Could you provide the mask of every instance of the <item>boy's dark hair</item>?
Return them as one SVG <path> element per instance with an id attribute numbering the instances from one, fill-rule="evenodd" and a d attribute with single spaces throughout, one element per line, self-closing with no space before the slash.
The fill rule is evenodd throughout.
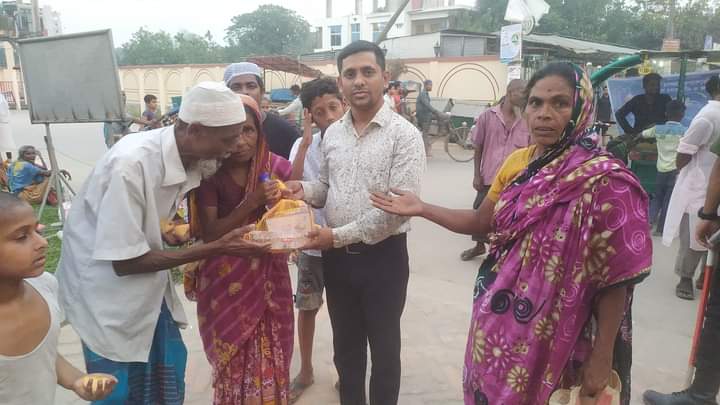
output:
<path id="1" fill-rule="evenodd" d="M 298 92 L 302 89 L 301 88 L 299 85 L 295 84 L 293 84 L 290 88 L 291 91 L 294 92 Z"/>
<path id="2" fill-rule="evenodd" d="M 0 219 L 2 219 L 2 213 L 6 212 L 11 209 L 24 205 L 28 205 L 28 203 L 21 199 L 16 195 L 11 193 L 0 191 Z"/>
<path id="3" fill-rule="evenodd" d="M 686 108 L 685 104 L 678 100 L 672 100 L 667 103 L 666 112 L 667 118 L 680 116 L 681 117 L 684 115 Z"/>
<path id="4" fill-rule="evenodd" d="M 376 44 L 368 41 L 360 40 L 351 43 L 341 50 L 337 57 L 338 72 L 342 74 L 343 61 L 348 57 L 355 54 L 363 52 L 371 52 L 375 54 L 377 64 L 380 66 L 382 71 L 384 72 L 386 68 L 385 57 L 385 52 Z"/>
<path id="5" fill-rule="evenodd" d="M 660 74 L 652 72 L 644 76 L 642 82 L 644 87 L 650 82 L 652 81 L 656 81 L 660 82 L 662 81 L 662 77 Z"/>
<path id="6" fill-rule="evenodd" d="M 148 94 L 144 96 L 144 100 L 145 104 L 148 104 L 154 100 L 157 100 L 157 98 L 156 96 L 151 94 Z"/>
<path id="7" fill-rule="evenodd" d="M 300 97 L 303 106 L 309 109 L 315 99 L 328 94 L 335 96 L 342 102 L 342 98 L 339 89 L 335 80 L 326 76 L 325 78 L 320 78 L 304 83 L 301 90 Z"/>

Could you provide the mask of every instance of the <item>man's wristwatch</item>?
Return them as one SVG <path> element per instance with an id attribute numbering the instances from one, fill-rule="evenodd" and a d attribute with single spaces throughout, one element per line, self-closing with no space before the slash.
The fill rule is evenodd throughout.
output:
<path id="1" fill-rule="evenodd" d="M 705 213 L 703 209 L 705 207 L 701 207 L 698 212 L 698 217 L 703 220 L 714 221 L 720 220 L 720 216 L 717 215 L 717 213 Z"/>

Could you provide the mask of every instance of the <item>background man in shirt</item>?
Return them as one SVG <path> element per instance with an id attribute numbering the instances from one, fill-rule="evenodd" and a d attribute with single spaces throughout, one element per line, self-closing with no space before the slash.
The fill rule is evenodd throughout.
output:
<path id="1" fill-rule="evenodd" d="M 433 107 L 431 103 L 431 99 L 429 94 L 432 90 L 433 86 L 433 82 L 430 80 L 425 80 L 423 88 L 417 98 L 416 103 L 416 117 L 418 125 L 421 129 L 426 151 L 426 156 L 430 157 L 432 155 L 431 150 L 431 144 L 428 132 L 431 121 L 433 117 L 440 119 L 446 118 L 449 115 Z"/>
<path id="2" fill-rule="evenodd" d="M 677 150 L 680 140 L 688 129 L 680 122 L 684 117 L 686 106 L 676 99 L 667 104 L 667 122 L 647 129 L 642 134 L 643 138 L 655 138 L 658 152 L 656 186 L 655 194 L 650 205 L 650 225 L 657 225 L 656 232 L 661 235 L 663 230 L 668 207 L 677 176 L 677 167 L 676 162 Z"/>
<path id="3" fill-rule="evenodd" d="M 296 123 L 296 125 L 299 129 L 299 124 L 302 120 L 303 111 L 304 107 L 300 95 L 301 91 L 301 87 L 297 84 L 293 84 L 290 88 L 294 98 L 292 102 L 284 108 L 278 110 L 277 113 L 282 117 L 288 116 L 288 119 L 292 122 Z"/>
<path id="4" fill-rule="evenodd" d="M 233 92 L 250 96 L 261 106 L 262 100 L 265 93 L 265 87 L 262 73 L 259 67 L 255 64 L 246 62 L 232 64 L 227 67 L 224 74 L 224 82 Z M 290 151 L 295 141 L 299 136 L 298 130 L 284 119 L 274 114 L 263 113 L 262 120 L 263 129 L 270 151 L 289 160 Z"/>
<path id="5" fill-rule="evenodd" d="M 160 223 L 174 218 L 179 203 L 186 193 L 200 184 L 203 162 L 219 160 L 234 151 L 239 140 L 245 112 L 241 99 L 220 82 L 204 82 L 191 89 L 184 97 L 176 126 L 130 135 L 102 157 L 76 197 L 64 229 L 62 253 L 57 274 L 60 290 L 60 300 L 68 319 L 82 340 L 87 371 L 112 374 L 120 381 L 107 404 L 146 403 L 181 404 L 184 398 L 184 376 L 187 354 L 177 324 L 186 324 L 185 314 L 174 287 L 168 269 L 215 255 L 225 254 L 241 256 L 266 252 L 267 247 L 242 240 L 246 229 L 239 229 L 229 233 L 217 241 L 184 249 L 164 250 L 163 239 L 169 244 L 184 242 L 176 236 L 162 233 Z"/>
<path id="6" fill-rule="evenodd" d="M 530 134 L 526 122 L 522 116 L 522 112 L 525 102 L 525 82 L 516 78 L 508 84 L 506 94 L 501 100 L 499 104 L 481 113 L 476 120 L 474 132 L 471 136 L 475 144 L 474 166 L 475 170 L 473 185 L 477 193 L 473 208 L 478 209 L 489 190 L 497 173 L 505 159 L 513 152 L 530 144 Z M 486 237 L 472 236 L 477 245 L 461 253 L 461 259 L 467 261 L 485 253 L 485 247 Z"/>
<path id="7" fill-rule="evenodd" d="M 715 76 L 706 82 L 706 89 L 711 99 L 696 115 L 678 145 L 676 163 L 679 171 L 668 208 L 663 234 L 663 244 L 670 247 L 674 238 L 679 236 L 680 246 L 674 272 L 681 278 L 676 288 L 676 294 L 679 298 L 691 300 L 695 298 L 692 280 L 699 264 L 705 262 L 706 248 L 693 238 L 699 221 L 697 212 L 702 207 L 706 197 L 706 192 L 714 163 L 717 159 L 716 155 L 710 151 L 710 147 L 720 138 L 720 78 Z M 696 284 L 702 284 L 702 275 Z"/>
<path id="8" fill-rule="evenodd" d="M 397 403 L 400 384 L 400 319 L 404 308 L 409 272 L 406 233 L 409 229 L 409 219 L 389 214 L 372 207 L 370 194 L 398 189 L 418 191 L 425 162 L 420 134 L 414 126 L 390 109 L 383 99 L 383 91 L 388 82 L 384 53 L 377 45 L 366 41 L 355 41 L 338 54 L 339 86 L 351 109 L 342 119 L 328 128 L 321 147 L 324 155 L 318 182 L 289 182 L 286 197 L 303 199 L 315 206 L 324 206 L 328 226 L 311 234 L 313 241 L 306 247 L 323 250 L 324 273 L 329 313 L 333 330 L 334 358 L 340 381 L 341 405 L 366 405 L 365 376 L 368 341 L 372 358 L 372 373 L 370 381 L 370 405 L 392 405 Z"/>
<path id="9" fill-rule="evenodd" d="M 335 80 L 331 78 L 321 78 L 304 83 L 300 96 L 303 104 L 308 106 L 305 111 L 303 137 L 296 141 L 290 154 L 293 163 L 292 180 L 317 181 L 323 156 L 321 148 L 322 140 L 328 127 L 333 123 L 341 119 L 345 112 L 342 96 Z M 298 269 L 297 288 L 295 303 L 298 310 L 297 330 L 300 351 L 301 369 L 290 385 L 290 404 L 294 403 L 307 388 L 314 383 L 314 372 L 312 362 L 312 354 L 316 316 L 323 303 L 324 277 L 321 250 L 306 250 L 299 253 L 297 265 Z M 314 209 L 315 224 L 325 226 L 325 214 L 323 209 Z M 311 128 L 314 121 L 319 131 L 313 135 Z"/>
<path id="10" fill-rule="evenodd" d="M 626 134 L 631 135 L 635 135 L 639 134 L 644 130 L 654 125 L 664 123 L 666 119 L 666 106 L 672 100 L 669 95 L 660 93 L 662 78 L 658 73 L 651 73 L 643 77 L 643 86 L 645 93 L 634 97 L 619 109 L 616 111 L 615 115 L 618 123 Z M 634 117 L 634 123 L 631 127 L 626 117 L 632 113 Z"/>
<path id="11" fill-rule="evenodd" d="M 687 390 L 670 394 L 663 394 L 650 390 L 644 393 L 643 398 L 648 405 L 691 405 L 717 404 L 716 400 L 720 386 L 720 339 L 720 271 L 714 271 L 710 286 L 710 291 L 705 313 L 705 318 L 697 349 L 696 360 L 696 369 L 693 382 Z M 698 225 L 696 237 L 697 241 L 709 249 L 717 249 L 717 245 L 711 246 L 708 241 L 720 228 L 720 218 L 717 211 L 720 206 L 720 159 L 716 159 L 712 170 L 707 190 L 707 194 L 704 205 L 700 213 L 704 217 Z M 720 156 L 720 139 L 710 148 L 715 155 Z"/>

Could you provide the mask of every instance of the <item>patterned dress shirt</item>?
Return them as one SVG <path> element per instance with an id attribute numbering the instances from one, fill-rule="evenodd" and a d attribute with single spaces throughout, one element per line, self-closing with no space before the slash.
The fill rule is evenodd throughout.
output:
<path id="1" fill-rule="evenodd" d="M 421 180 L 426 164 L 424 146 L 421 134 L 412 124 L 384 105 L 360 135 L 354 128 L 350 111 L 340 120 L 327 129 L 322 145 L 323 156 L 318 182 L 302 182 L 306 201 L 316 207 L 325 207 L 326 220 L 329 227 L 333 228 L 334 244 L 337 248 L 360 242 L 376 244 L 390 236 L 406 232 L 410 229 L 409 218 L 389 214 L 372 206 L 369 195 L 373 192 L 388 192 L 392 188 L 419 193 Z"/>

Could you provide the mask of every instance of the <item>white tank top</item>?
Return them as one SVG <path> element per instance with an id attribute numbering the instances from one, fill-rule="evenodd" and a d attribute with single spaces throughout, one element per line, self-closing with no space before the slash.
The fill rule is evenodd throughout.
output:
<path id="1" fill-rule="evenodd" d="M 58 341 L 63 315 L 57 301 L 58 284 L 54 276 L 48 273 L 44 273 L 36 278 L 26 280 L 41 296 L 47 303 L 50 315 L 50 326 L 46 335 L 39 345 L 30 352 L 20 356 L 0 356 L 0 404 L 7 405 L 53 404 L 57 385 L 56 366 Z"/>

